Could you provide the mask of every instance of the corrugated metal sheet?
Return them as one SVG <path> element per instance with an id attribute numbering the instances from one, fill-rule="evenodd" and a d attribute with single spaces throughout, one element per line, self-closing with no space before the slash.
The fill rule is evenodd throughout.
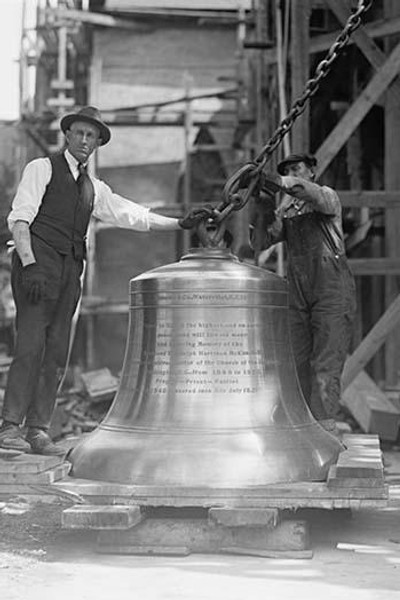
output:
<path id="1" fill-rule="evenodd" d="M 201 10 L 214 11 L 228 11 L 235 10 L 241 7 L 247 9 L 251 9 L 251 0 L 106 0 L 104 10 L 127 11 L 138 9 L 142 10 L 146 9 L 150 11 L 155 9 L 159 10 L 163 9 L 170 10 L 192 10 L 197 11 Z"/>

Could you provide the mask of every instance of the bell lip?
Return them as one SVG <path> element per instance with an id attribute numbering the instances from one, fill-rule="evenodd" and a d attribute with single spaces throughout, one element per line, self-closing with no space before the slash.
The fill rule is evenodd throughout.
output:
<path id="1" fill-rule="evenodd" d="M 240 262 L 238 257 L 234 254 L 233 254 L 229 248 L 216 248 L 196 247 L 192 247 L 194 248 L 189 248 L 188 252 L 181 257 L 179 262 L 193 258 L 201 258 L 226 259 L 230 260 L 234 262 Z"/>

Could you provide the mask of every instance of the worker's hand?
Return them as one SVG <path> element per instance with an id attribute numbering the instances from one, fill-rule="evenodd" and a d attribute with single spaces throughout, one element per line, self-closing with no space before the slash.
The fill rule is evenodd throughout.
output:
<path id="1" fill-rule="evenodd" d="M 231 181 L 235 188 L 235 191 L 237 191 L 248 188 L 254 179 L 260 180 L 261 173 L 257 171 L 258 167 L 254 162 L 245 163 L 245 164 L 232 176 Z"/>
<path id="2" fill-rule="evenodd" d="M 36 304 L 46 296 L 47 278 L 42 268 L 36 263 L 31 263 L 23 268 L 22 273 L 22 285 L 28 299 L 31 304 Z"/>
<path id="3" fill-rule="evenodd" d="M 214 215 L 214 209 L 209 205 L 204 205 L 204 206 L 196 208 L 191 209 L 186 215 L 178 220 L 179 225 L 183 229 L 191 229 L 197 225 L 200 221 L 206 221 Z"/>
<path id="4" fill-rule="evenodd" d="M 281 176 L 268 171 L 258 171 L 258 166 L 254 163 L 246 163 L 235 175 L 235 188 L 238 190 L 248 188 L 255 178 L 257 180 L 253 190 L 254 194 L 257 195 L 261 189 L 267 189 L 275 193 L 281 190 L 282 186 Z"/>
<path id="5" fill-rule="evenodd" d="M 267 171 L 263 171 L 261 178 L 261 191 L 276 193 L 282 190 L 282 178 L 280 175 Z"/>

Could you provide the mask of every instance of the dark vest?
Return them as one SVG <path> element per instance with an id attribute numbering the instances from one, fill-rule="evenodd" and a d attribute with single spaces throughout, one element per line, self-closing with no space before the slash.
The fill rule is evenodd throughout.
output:
<path id="1" fill-rule="evenodd" d="M 71 254 L 78 260 L 86 257 L 86 234 L 90 218 L 91 211 L 84 207 L 79 198 L 77 184 L 70 170 L 64 154 L 58 154 L 50 158 L 52 169 L 52 175 L 45 192 L 38 213 L 30 227 L 31 234 L 41 239 L 60 253 L 66 255 Z"/>

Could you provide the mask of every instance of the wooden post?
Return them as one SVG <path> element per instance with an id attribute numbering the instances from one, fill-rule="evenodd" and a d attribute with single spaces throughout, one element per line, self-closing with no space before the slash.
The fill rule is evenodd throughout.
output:
<path id="1" fill-rule="evenodd" d="M 385 98 L 385 190 L 398 189 L 400 185 L 400 154 L 398 150 L 398 143 L 400 135 L 400 105 L 394 94 L 387 94 Z M 400 331 L 398 327 L 387 339 L 385 349 L 386 385 L 397 385 L 400 365 Z M 385 216 L 385 236 L 386 256 L 391 257 L 398 257 L 400 253 L 400 209 L 387 209 Z M 385 284 L 385 301 L 387 307 L 396 297 L 400 291 L 399 278 L 387 276 Z M 395 0 L 384 0 L 384 15 L 387 20 L 400 16 L 400 3 Z M 386 49 L 388 53 L 395 44 L 399 43 L 399 35 L 386 38 Z"/>
<path id="2" fill-rule="evenodd" d="M 398 325 L 400 321 L 400 294 L 393 302 L 363 340 L 351 356 L 346 361 L 342 376 L 342 389 L 345 390 L 355 378 L 363 369 L 381 346 L 388 338 L 390 334 Z"/>
<path id="3" fill-rule="evenodd" d="M 267 76 L 265 61 L 265 50 L 256 50 L 258 53 L 256 64 L 256 96 L 255 100 L 256 116 L 256 130 L 255 135 L 257 150 L 258 151 L 266 141 L 266 133 L 268 129 L 266 123 L 267 119 L 265 93 Z M 267 25 L 268 21 L 268 0 L 258 0 L 258 5 L 256 23 L 256 31 L 257 41 L 262 42 L 266 42 L 268 37 Z"/>
<path id="4" fill-rule="evenodd" d="M 185 155 L 184 159 L 183 194 L 183 211 L 185 215 L 190 208 L 191 204 L 191 144 L 192 122 L 192 104 L 190 98 L 190 94 L 192 87 L 192 78 L 185 72 L 184 79 L 184 87 L 186 100 L 185 103 L 184 128 L 184 133 Z M 182 253 L 186 254 L 189 249 L 191 242 L 191 236 L 190 231 L 184 230 L 182 233 Z"/>
<path id="5" fill-rule="evenodd" d="M 309 22 L 311 10 L 310 0 L 297 0 L 291 3 L 291 7 L 292 11 L 291 16 L 291 37 L 292 41 L 291 52 L 291 90 L 292 102 L 302 95 L 307 81 L 309 77 L 310 68 L 309 53 Z M 309 105 L 297 120 L 292 129 L 292 152 L 309 152 Z"/>

